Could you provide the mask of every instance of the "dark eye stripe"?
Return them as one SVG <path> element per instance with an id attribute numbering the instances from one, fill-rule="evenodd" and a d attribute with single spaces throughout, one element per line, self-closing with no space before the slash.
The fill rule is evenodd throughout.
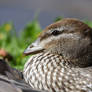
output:
<path id="1" fill-rule="evenodd" d="M 50 32 L 48 32 L 43 35 L 42 35 L 40 40 L 42 41 L 42 40 L 47 38 L 51 36 L 51 35 L 56 36 L 61 34 L 65 31 L 64 30 L 60 31 L 56 29 L 57 30 L 50 30 Z"/>
<path id="2" fill-rule="evenodd" d="M 61 32 L 57 30 L 54 30 L 51 34 L 55 36 L 59 35 Z"/>

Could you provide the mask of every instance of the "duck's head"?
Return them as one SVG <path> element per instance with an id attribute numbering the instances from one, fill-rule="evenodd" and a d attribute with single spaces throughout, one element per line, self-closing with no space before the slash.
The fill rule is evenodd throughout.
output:
<path id="1" fill-rule="evenodd" d="M 37 54 L 35 53 L 45 52 L 49 51 L 50 53 L 62 55 L 62 56 L 70 58 L 77 58 L 87 56 L 89 57 L 92 53 L 92 29 L 86 24 L 79 20 L 72 18 L 66 18 L 64 19 L 63 19 L 57 22 L 50 25 L 44 29 L 36 41 L 31 44 L 24 52 L 24 54 L 28 55 L 29 54 Z"/>

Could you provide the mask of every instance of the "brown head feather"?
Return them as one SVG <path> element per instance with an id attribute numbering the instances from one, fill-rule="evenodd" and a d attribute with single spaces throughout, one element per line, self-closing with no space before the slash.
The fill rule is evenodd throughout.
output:
<path id="1" fill-rule="evenodd" d="M 75 32 L 77 32 L 81 33 L 82 31 L 82 34 L 88 34 L 86 35 L 91 36 L 92 35 L 92 31 L 89 30 L 92 30 L 88 25 L 79 20 L 75 18 L 65 18 L 61 20 L 50 25 L 46 27 L 40 35 L 39 38 L 40 36 L 41 40 L 48 37 L 49 36 L 51 35 L 47 33 L 49 32 L 48 31 L 58 28 L 63 27 L 68 27 L 69 29 L 69 30 L 65 31 L 68 33 L 70 32 L 70 29 L 70 28 L 74 28 L 74 29 L 72 32 L 74 31 Z M 78 31 L 76 31 L 74 30 L 76 30 Z M 81 29 L 81 30 L 80 31 L 80 29 Z"/>

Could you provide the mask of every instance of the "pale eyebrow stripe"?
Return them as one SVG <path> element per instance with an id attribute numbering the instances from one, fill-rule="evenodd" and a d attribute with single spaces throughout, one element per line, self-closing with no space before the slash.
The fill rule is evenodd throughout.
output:
<path id="1" fill-rule="evenodd" d="M 74 30 L 74 28 L 70 26 L 62 26 L 58 28 L 54 28 L 53 30 L 53 28 L 47 31 L 48 34 L 55 30 L 57 30 L 63 32 L 63 30 Z"/>
<path id="2" fill-rule="evenodd" d="M 66 30 L 72 30 L 70 32 L 75 29 L 69 26 L 63 26 L 58 28 L 48 30 L 45 35 L 41 38 L 41 42 L 44 38 L 45 39 L 51 36 L 51 33 L 55 30 L 57 30 L 61 32 L 59 35 L 61 34 Z M 67 31 L 66 32 L 67 34 Z M 68 31 L 68 33 L 69 33 L 69 32 Z M 57 36 L 58 36 L 58 35 L 57 34 Z"/>
<path id="3" fill-rule="evenodd" d="M 66 28 L 62 27 L 61 27 L 59 28 L 51 29 L 47 31 L 47 33 L 51 33 L 55 30 L 62 31 Z"/>

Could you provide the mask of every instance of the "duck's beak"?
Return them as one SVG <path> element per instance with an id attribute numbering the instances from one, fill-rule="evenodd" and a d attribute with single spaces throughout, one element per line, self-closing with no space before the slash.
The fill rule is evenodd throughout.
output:
<path id="1" fill-rule="evenodd" d="M 36 54 L 44 50 L 39 44 L 40 43 L 40 39 L 38 39 L 30 45 L 28 47 L 24 52 L 25 55 Z"/>

